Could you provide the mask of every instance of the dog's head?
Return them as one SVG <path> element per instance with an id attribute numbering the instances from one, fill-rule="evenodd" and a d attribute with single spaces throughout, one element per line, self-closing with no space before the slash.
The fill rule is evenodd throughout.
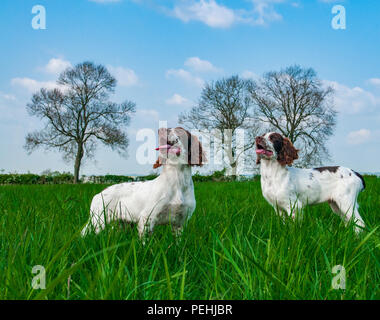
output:
<path id="1" fill-rule="evenodd" d="M 181 127 L 177 127 L 175 128 L 161 128 L 158 130 L 159 142 L 159 147 L 155 149 L 160 152 L 157 160 L 153 167 L 154 169 L 166 164 L 177 165 L 202 166 L 205 161 L 206 163 L 206 157 L 201 144 L 197 137 Z"/>
<path id="2" fill-rule="evenodd" d="M 287 138 L 278 133 L 270 132 L 256 138 L 256 144 L 257 164 L 260 164 L 261 159 L 272 160 L 276 160 L 283 166 L 287 165 L 291 166 L 294 160 L 298 159 L 298 150 L 293 145 L 291 141 Z"/>

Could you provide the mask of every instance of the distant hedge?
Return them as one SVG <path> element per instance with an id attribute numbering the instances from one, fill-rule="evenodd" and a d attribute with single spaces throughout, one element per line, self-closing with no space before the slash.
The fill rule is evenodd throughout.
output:
<path id="1" fill-rule="evenodd" d="M 66 184 L 73 183 L 74 179 L 72 174 L 66 173 L 54 175 L 47 175 L 25 174 L 0 174 L 0 184 Z"/>
<path id="2" fill-rule="evenodd" d="M 69 184 L 73 183 L 74 179 L 73 175 L 70 173 L 65 173 L 53 172 L 53 173 L 37 175 L 38 174 L 0 174 L 0 185 L 9 184 L 15 184 L 19 185 L 24 184 L 28 185 L 33 184 Z M 108 184 L 114 184 L 135 181 L 144 181 L 151 180 L 157 177 L 156 173 L 145 176 L 129 176 L 115 175 L 93 176 L 82 176 L 81 183 Z M 216 171 L 210 175 L 202 175 L 198 172 L 193 175 L 193 182 L 222 181 L 234 181 L 233 177 L 225 175 L 225 170 L 220 171 Z M 236 179 L 239 181 L 247 181 L 256 179 L 259 177 L 249 177 L 241 176 Z"/>
<path id="3" fill-rule="evenodd" d="M 114 184 L 126 182 L 137 181 L 144 181 L 151 180 L 157 177 L 157 175 L 151 174 L 152 175 L 142 176 L 138 176 L 134 177 L 130 176 L 112 175 L 96 176 L 83 176 L 81 180 L 82 183 L 86 183 L 107 184 Z"/>
<path id="4" fill-rule="evenodd" d="M 228 175 L 226 175 L 226 169 L 222 169 L 224 170 L 214 172 L 210 175 L 202 175 L 198 172 L 193 175 L 193 181 L 196 182 L 206 182 L 210 181 L 217 182 L 241 181 L 252 181 L 258 179 L 258 175 L 244 176 L 239 176 L 235 177 Z"/>
<path id="5" fill-rule="evenodd" d="M 42 174 L 43 175 L 31 174 L 0 174 L 0 185 L 9 184 L 15 184 L 19 185 L 24 184 L 28 185 L 33 184 L 70 184 L 74 182 L 74 176 L 70 173 L 56 173 L 52 175 L 48 175 Z M 107 175 L 103 176 L 82 176 L 81 182 L 84 183 L 111 184 L 134 181 L 142 181 L 151 180 L 157 177 L 157 175 L 152 175 L 133 177 L 129 176 L 113 175 Z"/>

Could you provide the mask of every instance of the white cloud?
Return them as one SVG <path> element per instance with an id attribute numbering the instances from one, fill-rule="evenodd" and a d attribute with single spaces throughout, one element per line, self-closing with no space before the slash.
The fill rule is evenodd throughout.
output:
<path id="1" fill-rule="evenodd" d="M 188 22 L 193 20 L 202 22 L 211 27 L 220 28 L 227 28 L 231 26 L 237 20 L 236 14 L 233 10 L 226 7 L 222 5 L 217 4 L 215 0 L 201 0 L 199 1 L 184 1 L 179 5 L 175 6 L 172 12 L 173 15 L 184 22 Z"/>
<path id="2" fill-rule="evenodd" d="M 173 94 L 173 96 L 166 100 L 166 104 L 171 105 L 185 106 L 189 106 L 191 103 L 191 101 L 185 98 L 179 94 Z"/>
<path id="3" fill-rule="evenodd" d="M 378 78 L 371 78 L 373 79 L 369 79 L 368 81 L 371 85 L 375 86 L 380 87 L 380 79 Z"/>
<path id="4" fill-rule="evenodd" d="M 16 101 L 16 97 L 15 96 L 11 94 L 7 94 L 0 91 L 0 98 L 5 100 L 8 101 Z"/>
<path id="5" fill-rule="evenodd" d="M 193 20 L 200 21 L 213 28 L 227 28 L 236 23 L 245 23 L 253 25 L 266 25 L 270 22 L 282 19 L 282 16 L 275 10 L 274 5 L 285 1 L 283 0 L 249 0 L 252 4 L 252 10 L 240 9 L 232 9 L 219 4 L 214 0 L 204 0 L 194 1 L 183 1 L 172 10 L 172 15 L 185 22 L 188 22 Z"/>
<path id="6" fill-rule="evenodd" d="M 356 114 L 362 112 L 367 112 L 372 111 L 379 107 L 380 107 L 380 97 L 376 96 L 371 92 L 367 91 L 360 87 L 355 87 L 351 88 L 337 82 L 331 81 L 324 81 L 325 84 L 331 86 L 335 90 L 334 97 L 334 104 L 337 110 L 344 113 L 351 114 Z"/>
<path id="7" fill-rule="evenodd" d="M 11 84 L 16 87 L 20 87 L 26 89 L 29 93 L 33 93 L 43 88 L 51 89 L 58 88 L 63 88 L 54 81 L 41 81 L 37 80 L 27 77 L 17 77 L 12 79 L 11 80 Z M 118 85 L 123 86 L 132 86 L 138 84 L 138 78 L 133 70 L 120 67 L 107 66 L 110 73 L 114 75 L 118 82 Z M 71 66 L 70 62 L 60 59 L 51 59 L 48 63 L 43 69 L 43 71 L 53 74 L 57 74 L 68 67 Z"/>
<path id="8" fill-rule="evenodd" d="M 274 5 L 285 1 L 283 0 L 250 0 L 252 7 L 250 10 L 244 9 L 232 9 L 223 5 L 219 4 L 214 0 L 201 0 L 197 1 L 193 0 L 191 1 L 183 1 L 172 10 L 171 14 L 184 22 L 195 21 L 200 21 L 211 27 L 218 28 L 227 28 L 236 23 L 244 23 L 254 25 L 266 25 L 270 22 L 283 19 L 282 17 L 275 9 Z"/>
<path id="9" fill-rule="evenodd" d="M 52 89 L 57 88 L 63 88 L 54 81 L 41 81 L 37 80 L 27 77 L 17 77 L 10 80 L 12 85 L 16 87 L 20 87 L 26 89 L 29 93 L 33 93 L 38 91 L 42 88 Z M 40 71 L 57 76 L 68 67 L 72 67 L 72 65 L 69 61 L 59 58 L 51 58 L 45 66 L 37 68 Z"/>
<path id="10" fill-rule="evenodd" d="M 56 82 L 52 81 L 40 81 L 26 77 L 22 78 L 15 78 L 11 79 L 11 85 L 21 87 L 25 89 L 30 93 L 33 93 L 37 91 L 42 88 L 52 89 L 55 88 L 59 87 Z"/>
<path id="11" fill-rule="evenodd" d="M 69 67 L 72 67 L 71 63 L 69 61 L 58 58 L 51 58 L 48 63 L 43 69 L 46 72 L 52 74 L 57 75 Z"/>
<path id="12" fill-rule="evenodd" d="M 206 60 L 202 60 L 198 57 L 190 57 L 185 61 L 184 65 L 188 67 L 197 72 L 218 72 L 221 71 L 217 68 L 210 62 Z"/>
<path id="13" fill-rule="evenodd" d="M 251 16 L 248 20 L 249 21 L 253 24 L 256 25 L 266 25 L 270 22 L 281 20 L 282 20 L 282 16 L 276 11 L 274 5 L 279 3 L 283 3 L 285 1 L 283 0 L 251 0 L 253 4 L 253 8 Z"/>
<path id="14" fill-rule="evenodd" d="M 137 109 L 136 112 L 136 116 L 139 117 L 151 119 L 154 119 L 157 123 L 159 120 L 159 115 L 158 111 L 151 109 Z"/>
<path id="15" fill-rule="evenodd" d="M 191 57 L 185 60 L 184 65 L 192 71 L 200 73 L 213 72 L 221 72 L 222 69 L 217 68 L 210 62 L 206 60 L 203 60 L 198 57 Z M 169 78 L 174 77 L 182 80 L 190 84 L 195 85 L 199 87 L 204 87 L 205 81 L 200 77 L 195 75 L 191 72 L 187 70 L 181 69 L 169 69 L 166 73 L 166 77 Z"/>
<path id="16" fill-rule="evenodd" d="M 192 75 L 190 72 L 183 69 L 171 69 L 166 72 L 166 75 L 168 78 L 173 77 L 178 78 L 188 83 L 201 87 L 204 85 L 204 81 L 202 78 Z"/>
<path id="17" fill-rule="evenodd" d="M 108 64 L 107 68 L 113 76 L 117 79 L 119 87 L 120 86 L 122 86 L 126 87 L 130 86 L 137 85 L 139 81 L 138 77 L 134 71 L 134 70 L 126 68 L 120 67 L 116 67 L 109 65 Z"/>
<path id="18" fill-rule="evenodd" d="M 176 18 L 186 23 L 193 21 L 197 21 L 203 23 L 208 26 L 214 28 L 228 28 L 239 23 L 253 25 L 267 25 L 271 22 L 275 21 L 282 20 L 282 15 L 278 13 L 275 7 L 277 4 L 286 3 L 293 7 L 299 7 L 299 2 L 290 2 L 286 0 L 247 0 L 244 2 L 248 3 L 248 7 L 232 8 L 224 4 L 220 4 L 221 0 L 178 0 L 169 2 L 175 2 L 173 9 L 163 5 L 159 7 L 161 12 L 165 12 L 168 15 Z M 149 0 L 132 0 L 136 3 L 149 3 Z"/>
<path id="19" fill-rule="evenodd" d="M 159 10 L 186 23 L 193 21 L 197 21 L 203 23 L 212 28 L 228 28 L 238 23 L 253 25 L 267 25 L 271 22 L 282 19 L 282 17 L 275 8 L 276 4 L 285 3 L 293 7 L 298 7 L 301 5 L 297 2 L 290 2 L 286 0 L 245 0 L 244 2 L 248 3 L 248 7 L 233 8 L 221 3 L 221 0 L 173 0 L 168 2 L 174 2 L 174 7 L 170 8 L 164 5 L 159 5 Z M 134 2 L 140 4 L 152 2 L 146 0 L 131 0 Z"/>
<path id="20" fill-rule="evenodd" d="M 361 129 L 359 130 L 350 132 L 347 136 L 347 142 L 352 145 L 356 145 L 363 144 L 369 141 L 371 137 L 371 133 L 370 130 L 366 129 Z"/>
<path id="21" fill-rule="evenodd" d="M 259 78 L 259 76 L 253 72 L 248 70 L 244 70 L 241 74 L 241 77 L 244 79 L 253 79 L 255 80 Z"/>

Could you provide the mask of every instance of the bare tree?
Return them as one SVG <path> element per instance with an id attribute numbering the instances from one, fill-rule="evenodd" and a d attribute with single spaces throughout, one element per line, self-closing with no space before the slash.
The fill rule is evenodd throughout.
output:
<path id="1" fill-rule="evenodd" d="M 236 178 L 238 162 L 241 155 L 253 147 L 256 131 L 252 113 L 253 107 L 253 100 L 250 92 L 253 85 L 253 81 L 239 78 L 238 76 L 227 77 L 208 84 L 203 88 L 198 104 L 187 113 L 180 114 L 179 118 L 179 122 L 200 130 L 206 130 L 214 138 L 220 138 L 225 151 L 232 176 Z M 237 129 L 245 129 L 245 142 L 243 148 L 237 149 L 236 134 Z M 216 133 L 222 133 L 221 137 L 216 137 Z"/>
<path id="2" fill-rule="evenodd" d="M 66 70 L 61 73 L 57 82 L 58 88 L 50 90 L 44 88 L 32 96 L 31 103 L 27 104 L 27 110 L 31 116 L 35 116 L 46 121 L 44 129 L 30 133 L 26 137 L 25 147 L 29 154 L 37 148 L 42 146 L 46 149 L 55 149 L 62 153 L 65 160 L 74 160 L 74 183 L 78 183 L 80 167 L 84 156 L 92 157 L 99 141 L 117 151 L 125 157 L 129 141 L 127 135 L 122 129 L 129 124 L 131 115 L 135 110 L 135 103 L 128 101 L 118 104 L 109 101 L 109 95 L 114 92 L 116 85 L 116 80 L 103 65 L 96 65 L 90 62 L 84 62 Z"/>
<path id="3" fill-rule="evenodd" d="M 279 132 L 290 139 L 301 151 L 299 165 L 305 166 L 322 164 L 322 161 L 329 158 L 329 153 L 327 147 L 327 140 L 333 133 L 336 123 L 337 112 L 333 109 L 333 89 L 330 87 L 324 88 L 321 82 L 317 77 L 316 72 L 310 68 L 304 68 L 296 65 L 287 68 L 278 72 L 267 72 L 252 90 L 252 96 L 255 102 L 257 111 L 255 113 L 257 121 L 261 121 L 267 124 L 270 129 Z"/>

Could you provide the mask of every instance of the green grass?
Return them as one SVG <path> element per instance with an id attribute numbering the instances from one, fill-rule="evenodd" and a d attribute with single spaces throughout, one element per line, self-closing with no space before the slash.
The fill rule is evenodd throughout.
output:
<path id="1" fill-rule="evenodd" d="M 288 218 L 284 224 L 262 197 L 259 182 L 199 183 L 195 185 L 197 207 L 181 238 L 176 240 L 167 226 L 157 227 L 152 237 L 147 240 L 145 246 L 139 241 L 136 227 L 108 228 L 97 236 L 79 237 L 80 230 L 87 221 L 90 203 L 93 196 L 106 186 L 100 185 L 0 186 L 0 290 L 0 299 L 380 299 L 380 293 L 380 223 L 380 178 L 366 177 L 367 189 L 359 196 L 360 210 L 368 228 L 357 238 L 351 226 L 346 229 L 339 217 L 335 216 L 326 204 L 308 208 L 302 220 L 295 222 Z M 345 266 L 347 275 L 346 290 L 333 290 L 331 286 L 333 265 Z M 34 290 L 31 286 L 33 276 L 32 267 L 40 264 L 46 268 L 46 290 Z"/>

